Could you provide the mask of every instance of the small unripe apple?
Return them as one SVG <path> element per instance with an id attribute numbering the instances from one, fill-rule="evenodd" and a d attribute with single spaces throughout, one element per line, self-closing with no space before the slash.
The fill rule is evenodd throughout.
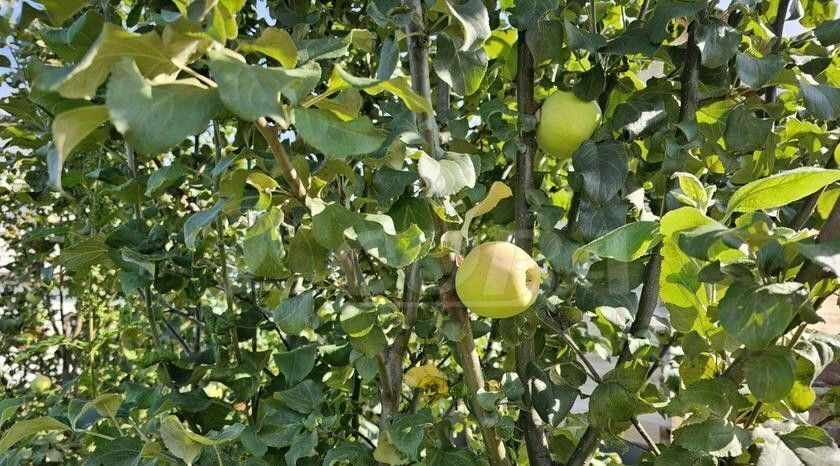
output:
<path id="1" fill-rule="evenodd" d="M 52 386 L 52 382 L 50 378 L 44 375 L 37 375 L 31 380 L 30 385 L 30 390 L 35 393 L 44 393 L 48 391 Z"/>
<path id="2" fill-rule="evenodd" d="M 541 270 L 532 257 L 522 249 L 511 243 L 505 242 L 488 242 L 475 247 L 464 259 L 456 274 L 456 292 L 467 308 L 479 315 L 492 318 L 507 318 L 518 314 L 529 308 L 537 298 L 541 282 Z"/>
<path id="3" fill-rule="evenodd" d="M 559 159 L 567 159 L 578 149 L 583 142 L 590 138 L 600 124 L 602 117 L 601 109 L 596 102 L 579 100 L 572 92 L 558 91 L 549 96 L 544 102 L 540 110 L 541 116 L 536 132 L 536 136 L 539 147 L 548 154 Z"/>

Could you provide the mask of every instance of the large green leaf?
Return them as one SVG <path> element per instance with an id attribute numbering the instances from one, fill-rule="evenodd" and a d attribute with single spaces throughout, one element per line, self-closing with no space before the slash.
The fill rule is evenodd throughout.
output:
<path id="1" fill-rule="evenodd" d="M 75 62 L 81 59 L 90 47 L 94 44 L 102 29 L 104 19 L 98 13 L 89 10 L 77 18 L 71 25 L 62 29 L 45 28 L 40 34 L 47 46 L 66 62 Z"/>
<path id="2" fill-rule="evenodd" d="M 314 308 L 314 295 L 313 291 L 307 291 L 296 296 L 282 300 L 273 311 L 273 318 L 276 325 L 284 332 L 291 335 L 296 335 L 306 329 L 316 327 L 319 321 Z"/>
<path id="3" fill-rule="evenodd" d="M 389 439 L 396 448 L 413 459 L 418 457 L 418 451 L 424 435 L 425 428 L 433 423 L 434 419 L 431 413 L 427 408 L 415 414 L 401 414 L 397 415 L 388 428 Z"/>
<path id="4" fill-rule="evenodd" d="M 298 347 L 290 351 L 275 355 L 275 361 L 280 371 L 285 377 L 287 384 L 294 385 L 302 381 L 312 370 L 315 364 L 317 349 L 316 345 L 312 344 Z"/>
<path id="5" fill-rule="evenodd" d="M 205 211 L 201 211 L 193 214 L 185 221 L 183 228 L 185 245 L 190 249 L 195 249 L 195 242 L 199 233 L 205 228 L 209 226 L 222 211 L 227 203 L 227 199 L 223 199 L 216 202 L 213 207 Z"/>
<path id="6" fill-rule="evenodd" d="M 463 34 L 462 45 L 461 49 L 465 51 L 478 49 L 483 45 L 484 41 L 490 37 L 491 33 L 487 8 L 482 0 L 472 0 L 460 1 L 446 0 L 442 3 L 446 6 L 447 11 L 459 24 Z"/>
<path id="7" fill-rule="evenodd" d="M 690 17 L 707 7 L 707 2 L 704 0 L 664 0 L 657 3 L 646 27 L 650 40 L 655 43 L 662 42 L 667 36 L 666 28 L 669 22 L 675 18 Z"/>
<path id="8" fill-rule="evenodd" d="M 286 118 L 281 110 L 281 96 L 285 96 L 292 104 L 296 104 L 310 93 L 320 80 L 321 68 L 317 63 L 310 63 L 300 68 L 292 69 L 264 67 L 245 63 L 244 59 L 231 52 L 215 51 L 210 53 L 210 68 L 219 87 L 219 94 L 226 107 L 245 120 L 254 121 L 261 117 L 270 117 L 281 121 Z"/>
<path id="9" fill-rule="evenodd" d="M 277 60 L 284 68 L 294 68 L 297 63 L 297 48 L 290 34 L 283 29 L 273 27 L 264 29 L 259 38 L 249 42 L 245 42 L 240 45 L 240 50 L 247 52 L 257 52 Z"/>
<path id="10" fill-rule="evenodd" d="M 727 208 L 729 214 L 736 212 L 751 212 L 764 209 L 770 209 L 783 206 L 805 197 L 840 179 L 840 170 L 833 170 L 811 167 L 807 167 L 786 171 L 748 183 L 737 190 L 730 199 Z"/>
<path id="11" fill-rule="evenodd" d="M 454 194 L 467 187 L 471 188 L 475 186 L 476 178 L 476 171 L 471 159 L 468 155 L 453 153 L 447 153 L 444 158 L 436 160 L 422 152 L 418 164 L 418 173 L 425 183 L 427 188 L 427 195 L 431 197 L 444 197 Z"/>
<path id="12" fill-rule="evenodd" d="M 518 0 L 511 11 L 510 18 L 510 22 L 512 26 L 520 30 L 526 30 L 534 28 L 540 20 L 547 16 L 549 12 L 557 8 L 557 2 L 550 0 Z"/>
<path id="13" fill-rule="evenodd" d="M 151 79 L 159 77 L 170 76 L 178 70 L 177 64 L 173 63 L 159 34 L 153 31 L 142 34 L 137 34 L 126 31 L 114 24 L 106 22 L 98 39 L 81 60 L 73 67 L 55 70 L 35 85 L 47 90 L 57 91 L 66 98 L 78 98 L 91 99 L 95 94 L 97 89 L 120 62 L 125 59 L 133 60 L 142 75 Z"/>
<path id="14" fill-rule="evenodd" d="M 575 173 L 580 175 L 583 179 L 583 191 L 590 200 L 598 204 L 602 204 L 614 197 L 622 186 L 628 172 L 628 157 L 623 144 L 616 141 L 610 141 L 599 143 L 591 141 L 585 141 L 578 150 L 574 152 L 572 157 Z"/>
<path id="15" fill-rule="evenodd" d="M 96 448 L 87 459 L 84 464 L 86 466 L 136 466 L 140 464 L 144 444 L 142 440 L 131 437 L 117 437 L 116 439 L 108 441 L 96 443 Z"/>
<path id="16" fill-rule="evenodd" d="M 706 421 L 681 427 L 674 432 L 674 443 L 686 449 L 699 452 L 709 453 L 717 457 L 733 457 L 738 456 L 752 444 L 749 432 L 720 419 L 711 419 Z"/>
<path id="17" fill-rule="evenodd" d="M 818 84 L 814 85 L 803 81 L 800 84 L 800 90 L 805 101 L 805 105 L 809 112 L 818 118 L 828 121 L 833 121 L 840 118 L 840 88 L 835 87 L 827 84 Z"/>
<path id="18" fill-rule="evenodd" d="M 324 393 L 316 382 L 310 379 L 307 379 L 287 390 L 279 392 L 279 397 L 288 407 L 297 412 L 304 414 L 308 414 L 319 410 L 324 401 Z"/>
<path id="19" fill-rule="evenodd" d="M 203 87 L 192 81 L 180 81 L 164 84 L 155 84 L 145 79 L 133 62 L 123 61 L 114 68 L 108 88 L 106 101 L 112 123 L 136 151 L 143 154 L 155 154 L 164 152 L 191 136 L 204 131 L 221 108 L 221 103 L 217 90 Z"/>
<path id="20" fill-rule="evenodd" d="M 62 191 L 61 176 L 64 163 L 76 146 L 102 124 L 108 120 L 108 109 L 104 106 L 85 106 L 66 111 L 56 116 L 52 126 L 53 137 L 55 141 L 55 153 L 50 155 L 47 160 L 51 186 L 58 191 Z"/>
<path id="21" fill-rule="evenodd" d="M 701 53 L 701 61 L 704 66 L 711 68 L 717 68 L 726 64 L 735 54 L 738 50 L 738 46 L 741 40 L 741 34 L 726 23 L 718 19 L 704 19 L 698 23 L 695 34 L 698 47 Z"/>
<path id="22" fill-rule="evenodd" d="M 280 226 L 284 214 L 278 209 L 270 209 L 255 220 L 254 224 L 247 230 L 243 244 L 245 262 L 248 270 L 256 276 L 276 279 L 283 278 L 286 274 L 283 262 L 285 251 L 280 234 Z"/>
<path id="23" fill-rule="evenodd" d="M 295 126 L 306 143 L 326 155 L 343 158 L 355 155 L 365 155 L 373 153 L 381 147 L 385 140 L 385 135 L 376 128 L 368 117 L 364 116 L 350 121 L 344 121 L 329 111 L 299 107 L 294 109 Z"/>
<path id="24" fill-rule="evenodd" d="M 314 449 L 318 444 L 318 433 L 314 431 L 298 434 L 293 441 L 291 446 L 284 456 L 285 464 L 292 466 L 297 466 L 299 459 L 314 456 L 319 453 Z"/>
<path id="25" fill-rule="evenodd" d="M 640 221 L 630 223 L 616 229 L 577 249 L 573 256 L 573 263 L 578 264 L 588 261 L 592 255 L 602 258 L 607 258 L 625 262 L 631 262 L 643 256 L 652 247 L 659 243 L 661 238 L 658 232 L 658 222 L 652 221 Z"/>
<path id="26" fill-rule="evenodd" d="M 747 360 L 745 368 L 746 380 L 751 393 L 758 399 L 764 402 L 775 402 L 781 400 L 790 392 L 794 385 L 796 364 L 793 352 L 788 348 L 781 346 L 774 346 L 757 354 L 751 355 Z"/>
<path id="27" fill-rule="evenodd" d="M 434 70 L 438 77 L 449 85 L 456 94 L 463 96 L 471 95 L 478 90 L 488 65 L 488 56 L 483 48 L 470 51 L 461 50 L 456 42 L 443 33 L 437 36 L 437 52 L 433 60 Z"/>
<path id="28" fill-rule="evenodd" d="M 749 349 L 760 350 L 765 348 L 784 332 L 794 314 L 795 307 L 789 295 L 784 293 L 791 287 L 769 286 L 760 288 L 740 285 L 729 288 L 719 304 L 719 319 L 724 329 Z"/>
<path id="29" fill-rule="evenodd" d="M 751 88 L 758 89 L 764 86 L 768 83 L 777 75 L 781 72 L 784 66 L 784 60 L 777 55 L 773 54 L 758 58 L 752 56 L 746 53 L 739 52 L 736 57 L 736 68 L 739 78 Z"/>
<path id="30" fill-rule="evenodd" d="M 43 431 L 59 431 L 70 430 L 70 427 L 59 421 L 51 417 L 40 417 L 14 423 L 0 438 L 0 456 L 4 453 L 16 443 L 25 438 L 36 434 Z"/>
<path id="31" fill-rule="evenodd" d="M 56 25 L 60 25 L 73 16 L 84 7 L 92 3 L 92 0 L 38 0 L 44 6 L 51 21 Z"/>
<path id="32" fill-rule="evenodd" d="M 754 115 L 752 111 L 745 106 L 738 106 L 729 113 L 726 122 L 726 131 L 724 135 L 724 139 L 728 150 L 736 152 L 750 152 L 762 148 L 773 126 L 772 120 L 759 118 Z"/>
<path id="33" fill-rule="evenodd" d="M 106 234 L 100 233 L 62 250 L 58 258 L 59 262 L 73 272 L 87 272 L 93 265 L 105 265 L 110 264 L 109 253 L 110 249 L 105 242 Z"/>

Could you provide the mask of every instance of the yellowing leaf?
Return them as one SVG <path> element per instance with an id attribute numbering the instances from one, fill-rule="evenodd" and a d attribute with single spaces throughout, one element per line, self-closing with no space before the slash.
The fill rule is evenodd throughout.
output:
<path id="1" fill-rule="evenodd" d="M 449 387 L 444 375 L 435 365 L 430 364 L 412 368 L 406 374 L 404 380 L 407 385 L 412 388 L 419 388 L 428 402 L 432 403 L 447 396 L 449 392 Z"/>
<path id="2" fill-rule="evenodd" d="M 500 201 L 513 195 L 511 189 L 504 183 L 497 181 L 492 184 L 488 193 L 483 200 L 467 211 L 464 218 L 464 222 L 461 231 L 462 238 L 469 238 L 469 227 L 472 220 L 476 217 L 486 214 L 496 207 Z"/>

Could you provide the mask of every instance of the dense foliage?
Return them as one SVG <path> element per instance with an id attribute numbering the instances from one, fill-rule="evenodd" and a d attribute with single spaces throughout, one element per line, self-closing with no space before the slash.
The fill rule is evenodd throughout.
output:
<path id="1" fill-rule="evenodd" d="M 813 390 L 814 379 L 840 355 L 840 338 L 813 330 L 821 304 L 836 299 L 840 269 L 840 149 L 840 22 L 835 1 L 575 0 L 332 0 L 28 0 L 1 2 L 0 26 L 11 58 L 3 80 L 14 92 L 0 103 L 0 242 L 11 256 L 0 262 L 0 371 L 5 398 L 0 403 L 0 465 L 59 463 L 88 465 L 271 464 L 581 465 L 588 460 L 618 463 L 622 432 L 639 430 L 643 465 L 840 465 L 840 450 L 822 427 L 807 423 L 811 407 L 840 416 L 840 389 Z M 457 264 L 477 243 L 510 240 L 532 254 L 544 271 L 541 293 L 531 310 L 507 319 L 483 319 L 464 308 L 452 286 Z M 604 122 L 567 160 L 546 155 L 536 145 L 540 101 L 559 89 L 601 106 Z M 637 420 L 645 412 L 675 420 L 672 438 L 656 443 Z M 591 355 L 605 358 L 612 370 L 598 374 Z M 804 32 L 785 32 L 785 18 L 795 20 Z M 588 400 L 588 412 L 570 413 L 579 400 Z"/>

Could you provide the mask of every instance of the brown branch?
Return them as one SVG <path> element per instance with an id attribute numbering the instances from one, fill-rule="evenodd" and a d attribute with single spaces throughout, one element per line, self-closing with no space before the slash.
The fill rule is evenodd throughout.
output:
<path id="1" fill-rule="evenodd" d="M 531 255 L 534 239 L 534 220 L 527 201 L 527 192 L 534 187 L 533 174 L 533 162 L 536 149 L 536 137 L 534 127 L 520 129 L 521 148 L 515 155 L 514 208 L 515 227 L 514 238 L 516 245 Z M 520 118 L 520 125 L 524 125 L 522 120 L 531 120 L 528 125 L 533 127 L 534 116 L 538 107 L 534 99 L 534 58 L 527 44 L 525 30 L 519 30 L 517 42 L 517 100 Z M 552 463 L 545 429 L 539 416 L 532 404 L 530 390 L 527 387 L 523 397 L 524 408 L 520 413 L 520 421 L 523 425 L 525 433 L 525 443 L 530 464 L 537 466 L 550 466 Z M 525 386 L 530 387 L 530 383 L 527 369 L 536 359 L 533 336 L 518 344 L 515 350 L 517 372 L 521 380 L 525 381 Z"/>
<path id="2" fill-rule="evenodd" d="M 306 194 L 306 190 L 287 154 L 281 142 L 277 128 L 275 126 L 269 125 L 266 119 L 261 118 L 256 121 L 256 127 L 267 143 L 283 174 L 284 179 L 289 184 L 292 196 L 303 204 L 305 204 Z"/>
<path id="3" fill-rule="evenodd" d="M 776 36 L 776 42 L 774 46 L 774 51 L 779 49 L 783 39 L 784 24 L 788 13 L 791 0 L 779 0 L 776 15 L 771 30 L 774 36 Z M 765 91 L 765 101 L 771 103 L 775 101 L 776 95 L 776 86 L 770 86 Z"/>

